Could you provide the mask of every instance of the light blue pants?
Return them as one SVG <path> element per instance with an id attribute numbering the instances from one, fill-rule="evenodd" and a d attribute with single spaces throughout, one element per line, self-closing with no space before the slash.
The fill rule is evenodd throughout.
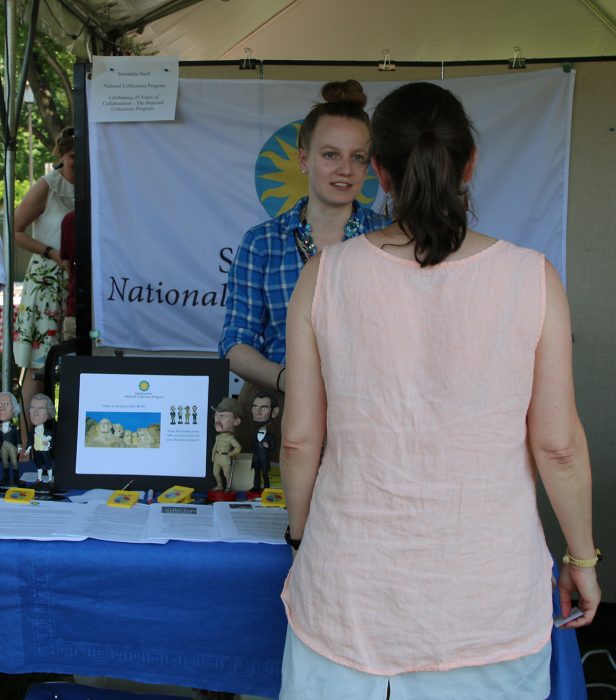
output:
<path id="1" fill-rule="evenodd" d="M 550 669 L 551 647 L 550 641 L 537 653 L 514 660 L 481 666 L 466 667 L 443 671 L 406 673 L 389 677 L 365 673 L 338 664 L 316 653 L 300 640 L 288 626 L 282 668 L 282 685 L 279 700 L 385 700 L 389 683 L 391 700 L 545 700 L 550 692 Z"/>

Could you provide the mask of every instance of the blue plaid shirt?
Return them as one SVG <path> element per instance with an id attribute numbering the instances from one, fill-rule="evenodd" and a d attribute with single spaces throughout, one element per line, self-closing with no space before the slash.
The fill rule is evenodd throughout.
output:
<path id="1" fill-rule="evenodd" d="M 301 198 L 292 209 L 279 216 L 249 230 L 239 247 L 228 275 L 228 301 L 222 334 L 219 344 L 219 355 L 224 358 L 232 347 L 239 343 L 254 347 L 267 358 L 278 363 L 284 363 L 286 351 L 285 335 L 286 329 L 286 313 L 290 298 L 304 265 L 296 246 L 294 233 L 300 223 L 300 214 L 308 198 Z M 387 226 L 388 219 L 354 202 L 354 215 L 359 221 L 361 235 Z"/>

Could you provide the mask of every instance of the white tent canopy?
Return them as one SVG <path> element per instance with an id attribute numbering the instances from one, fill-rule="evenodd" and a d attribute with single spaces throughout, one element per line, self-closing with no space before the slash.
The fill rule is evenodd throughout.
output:
<path id="1" fill-rule="evenodd" d="M 292 60 L 359 61 L 382 59 L 384 49 L 390 49 L 392 61 L 442 61 L 447 62 L 507 59 L 513 57 L 515 47 L 520 47 L 524 56 L 530 59 L 607 56 L 616 54 L 616 2 L 609 0 L 440 0 L 262 0 L 117 0 L 47 0 L 40 8 L 39 28 L 86 59 L 90 53 L 101 53 L 102 41 L 120 48 L 124 34 L 135 32 L 149 44 L 147 52 L 177 56 L 180 60 L 228 60 L 245 58 L 244 48 L 250 48 L 256 60 Z"/>

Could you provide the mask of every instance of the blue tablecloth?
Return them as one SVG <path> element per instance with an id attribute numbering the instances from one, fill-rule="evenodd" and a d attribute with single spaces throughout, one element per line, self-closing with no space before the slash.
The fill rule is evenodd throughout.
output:
<path id="1" fill-rule="evenodd" d="M 289 547 L 279 545 L 170 542 L 164 545 L 135 545 L 92 540 L 80 542 L 44 542 L 0 540 L 0 672 L 12 674 L 48 672 L 122 677 L 144 682 L 166 683 L 277 698 L 280 685 L 280 668 L 287 622 L 279 596 L 291 559 Z"/>
<path id="2" fill-rule="evenodd" d="M 551 692 L 548 700 L 587 700 L 587 693 L 577 638 L 574 630 L 553 628 L 551 637 L 552 653 L 550 673 L 551 679 Z M 554 587 L 552 596 L 554 615 L 561 615 L 561 610 L 558 589 Z M 553 569 L 553 574 L 556 580 L 558 577 L 558 569 L 555 563 Z"/>
<path id="3" fill-rule="evenodd" d="M 113 676 L 154 683 L 166 683 L 277 698 L 286 621 L 279 595 L 292 558 L 288 547 L 275 545 L 170 542 L 164 545 L 134 545 L 91 540 L 80 542 L 43 542 L 0 540 L 0 673 L 47 672 Z M 584 700 L 586 692 L 576 637 L 572 630 L 554 630 L 552 637 L 553 652 L 551 700 Z M 554 606 L 559 607 L 555 591 Z"/>

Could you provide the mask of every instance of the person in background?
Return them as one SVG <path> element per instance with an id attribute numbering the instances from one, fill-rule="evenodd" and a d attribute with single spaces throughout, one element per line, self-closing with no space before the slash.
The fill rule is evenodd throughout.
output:
<path id="1" fill-rule="evenodd" d="M 366 177 L 372 151 L 372 141 L 368 114 L 364 110 L 367 100 L 361 84 L 354 80 L 326 83 L 321 90 L 323 101 L 315 105 L 303 121 L 298 137 L 300 169 L 308 176 L 308 197 L 301 198 L 289 211 L 249 230 L 238 248 L 228 276 L 229 299 L 219 346 L 219 356 L 229 358 L 232 370 L 246 381 L 240 396 L 244 416 L 248 419 L 256 388 L 275 392 L 282 412 L 285 387 L 285 331 L 287 306 L 300 273 L 306 261 L 318 251 L 334 243 L 352 238 L 384 226 L 387 219 L 357 202 Z M 241 444 L 250 444 L 250 420 L 245 420 L 239 434 Z"/>
<path id="2" fill-rule="evenodd" d="M 16 364 L 23 369 L 22 398 L 24 406 L 29 406 L 33 394 L 42 392 L 43 380 L 35 379 L 34 372 L 43 369 L 47 353 L 51 347 L 59 342 L 63 310 L 66 297 L 66 278 L 60 255 L 61 223 L 65 215 L 74 208 L 74 128 L 65 128 L 56 143 L 56 151 L 60 159 L 52 171 L 41 178 L 31 187 L 15 211 L 15 245 L 32 253 L 24 279 L 23 292 L 13 335 L 13 351 Z M 26 233 L 27 226 L 31 226 L 32 236 Z"/>
<path id="3" fill-rule="evenodd" d="M 593 621 L 601 596 L 594 567 L 601 556 L 594 543 L 591 522 L 591 478 L 587 444 L 574 401 L 570 320 L 567 301 L 557 273 L 542 254 L 472 231 L 467 227 L 468 189 L 477 156 L 472 127 L 460 101 L 449 91 L 430 83 L 412 83 L 395 90 L 378 104 L 372 120 L 375 143 L 374 166 L 383 189 L 393 195 L 395 220 L 390 226 L 341 246 L 332 246 L 306 265 L 289 306 L 287 329 L 287 389 L 280 465 L 290 521 L 286 540 L 298 551 L 282 594 L 289 622 L 283 664 L 281 698 L 379 698 L 542 700 L 549 695 L 552 621 L 552 567 L 536 505 L 535 481 L 538 470 L 568 546 L 558 583 L 563 616 L 569 615 L 575 593 L 583 616 L 565 625 L 574 629 Z"/>
<path id="4" fill-rule="evenodd" d="M 68 281 L 66 309 L 62 330 L 62 339 L 65 341 L 74 339 L 76 335 L 76 274 L 75 270 L 76 256 L 75 227 L 75 211 L 70 211 L 63 219 L 61 223 L 61 236 L 60 255 L 63 265 L 68 276 Z"/>

